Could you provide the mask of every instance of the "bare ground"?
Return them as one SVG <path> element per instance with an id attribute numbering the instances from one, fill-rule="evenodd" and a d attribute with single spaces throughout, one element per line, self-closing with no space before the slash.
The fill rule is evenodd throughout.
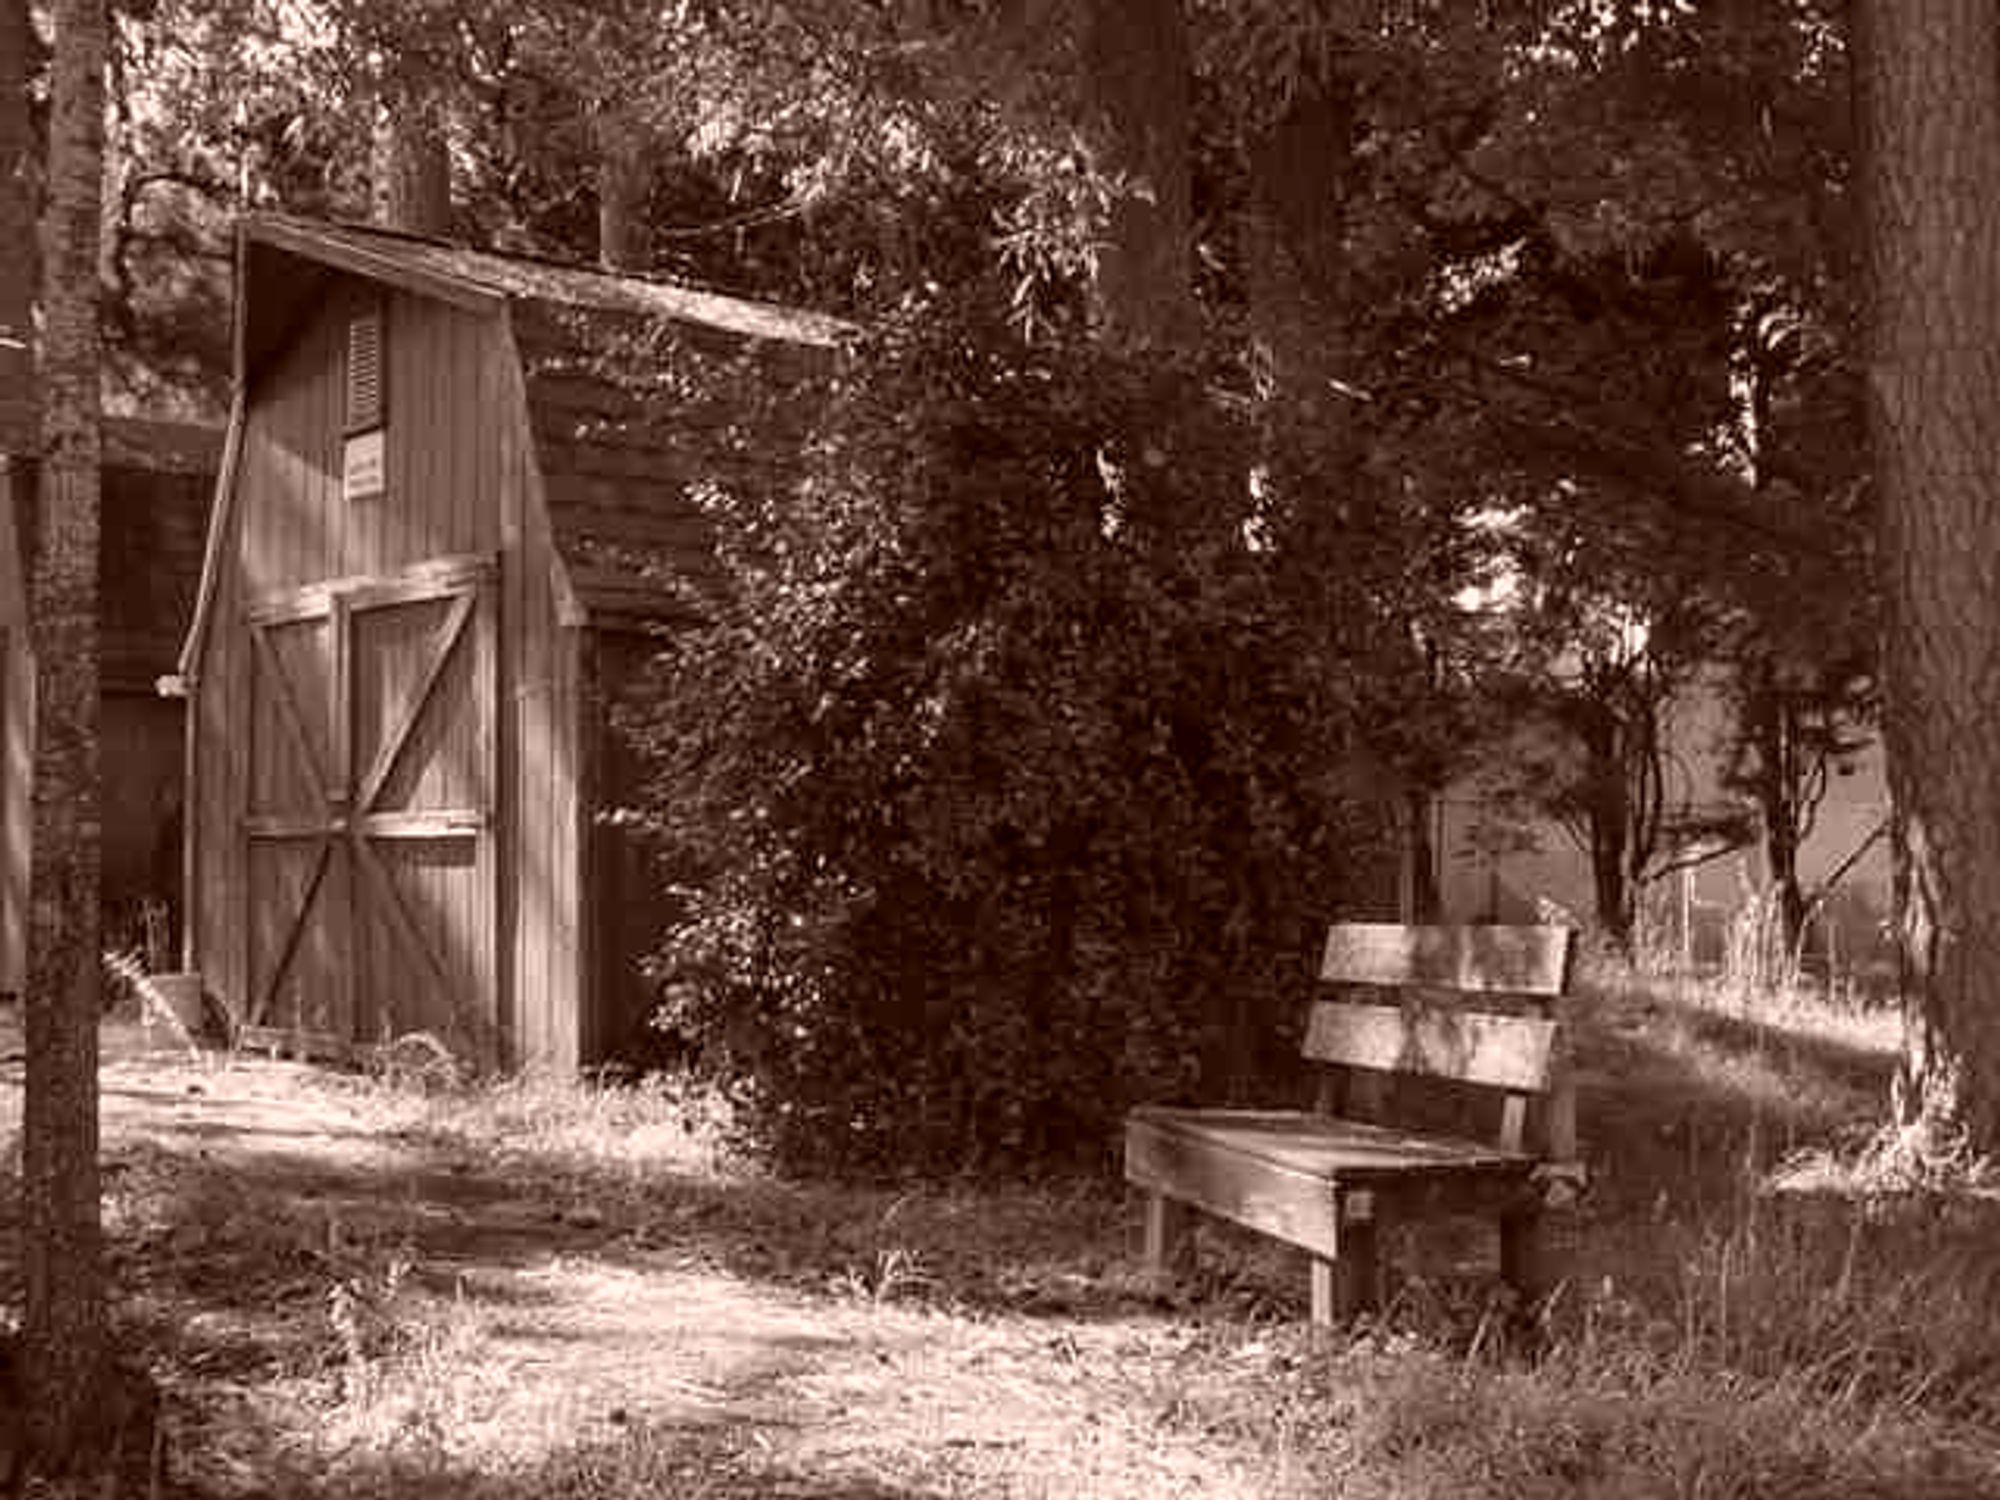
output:
<path id="1" fill-rule="evenodd" d="M 1115 1266 L 1090 1287 L 1034 1286 L 1034 1271 L 994 1271 L 992 1305 L 939 1306 L 930 1261 L 896 1234 L 897 1200 L 877 1201 L 854 1231 L 810 1221 L 823 1205 L 770 1188 L 734 1188 L 715 1175 L 650 1175 L 642 1192 L 601 1173 L 557 1177 L 453 1146 L 384 1103 L 384 1092 L 289 1062 L 187 1053 L 134 1025 L 107 1027 L 102 1089 L 108 1216 L 124 1316 L 153 1354 L 174 1411 L 179 1481 L 202 1494 L 624 1495 L 957 1496 L 1261 1496 L 1287 1494 L 1293 1477 L 1272 1470 L 1270 1451 L 1177 1422 L 1174 1357 L 1204 1335 L 1151 1307 Z M 0 1136 L 18 1127 L 18 1061 L 0 1075 Z M 1245 1337 L 1246 1361 L 1285 1361 L 1286 1349 Z"/>
<path id="2" fill-rule="evenodd" d="M 1405 1276 L 1389 1314 L 1309 1350 L 1301 1327 L 1303 1270 L 1293 1253 L 1205 1220 L 1201 1272 L 1162 1302 L 1139 1281 L 1116 1172 L 1068 1187 L 863 1189 L 778 1183 L 723 1160 L 708 1103 L 671 1085 L 601 1090 L 528 1079 L 465 1088 L 440 1077 L 358 1078 L 265 1059 L 187 1052 L 131 1023 L 107 1025 L 103 1090 L 107 1211 L 121 1325 L 168 1395 L 178 1494 L 203 1497 L 797 1497 L 801 1500 L 924 1500 L 928 1497 L 1344 1496 L 1348 1500 L 1583 1500 L 1612 1495 L 1869 1500 L 2000 1495 L 2000 1274 L 1991 1255 L 2000 1199 L 1881 1186 L 1869 1152 L 1840 1144 L 1876 1117 L 1889 1054 L 1877 1016 L 1753 1010 L 1667 989 L 1596 994 L 1578 1058 L 1591 1180 L 1569 1278 L 1530 1359 L 1495 1317 L 1489 1245 L 1448 1231 L 1397 1249 Z M 19 1048 L 0 1012 L 0 1160 L 10 1165 L 19 1106 Z M 1771 1167 L 1798 1153 L 1860 1170 L 1856 1180 L 1773 1194 Z M 17 1304 L 14 1184 L 0 1165 L 0 1308 Z"/>

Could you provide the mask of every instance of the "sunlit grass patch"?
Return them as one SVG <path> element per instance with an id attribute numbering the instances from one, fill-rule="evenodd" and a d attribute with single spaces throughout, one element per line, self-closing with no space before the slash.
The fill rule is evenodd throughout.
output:
<path id="1" fill-rule="evenodd" d="M 686 1080 L 475 1079 L 415 1066 L 356 1076 L 244 1061 L 118 1064 L 106 1201 L 123 1317 L 166 1375 L 189 1494 L 632 1500 L 639 1496 L 982 1497 L 1475 1500 L 1782 1496 L 1837 1500 L 2000 1495 L 2000 1208 L 1977 1182 L 1901 1176 L 1874 1130 L 1889 1058 L 1865 1025 L 1801 1005 L 1631 982 L 1586 992 L 1580 1009 L 1583 1136 L 1596 1182 L 1575 1225 L 1568 1283 L 1534 1321 L 1499 1297 L 1477 1232 L 1418 1245 L 1386 1311 L 1316 1348 L 1304 1325 L 1305 1267 L 1287 1247 L 1205 1220 L 1199 1273 L 1155 1297 L 1134 1253 L 1135 1206 L 1113 1173 L 1063 1182 L 850 1184 L 777 1180 L 730 1154 L 721 1104 Z"/>
<path id="2" fill-rule="evenodd" d="M 409 1136 L 502 1162 L 526 1162 L 551 1170 L 575 1169 L 599 1177 L 609 1173 L 640 1180 L 650 1175 L 719 1177 L 729 1166 L 727 1104 L 720 1092 L 686 1077 L 658 1073 L 630 1081 L 578 1079 L 537 1071 L 445 1087 L 414 1087 L 393 1076 L 383 1079 L 371 1099 L 387 1123 Z"/>

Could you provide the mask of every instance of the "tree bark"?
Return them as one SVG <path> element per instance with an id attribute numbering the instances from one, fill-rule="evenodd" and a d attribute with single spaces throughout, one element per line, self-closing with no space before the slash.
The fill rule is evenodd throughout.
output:
<path id="1" fill-rule="evenodd" d="M 48 204 L 42 226 L 44 443 L 38 535 L 30 592 L 31 635 L 36 664 L 36 733 L 32 798 L 32 874 L 25 1026 L 26 1092 L 23 1132 L 23 1372 L 30 1397 L 26 1448 L 39 1472 L 58 1473 L 84 1458 L 82 1435 L 107 1374 L 106 1313 L 99 1202 L 97 1077 L 100 994 L 98 944 L 98 735 L 97 569 L 101 438 L 98 264 L 107 18 L 104 0 L 62 0 L 57 4 Z"/>
<path id="2" fill-rule="evenodd" d="M 33 187 L 36 177 L 27 90 L 31 36 L 27 0 L 0 0 L 0 247 L 6 247 L 0 255 L 0 402 L 28 402 L 31 394 L 30 365 L 33 283 L 37 258 L 34 253 Z"/>
<path id="3" fill-rule="evenodd" d="M 445 113 L 433 91 L 414 75 L 415 66 L 397 59 L 389 64 L 380 82 L 370 162 L 371 216 L 383 226 L 436 238 L 449 238 L 452 232 L 452 179 Z"/>
<path id="4" fill-rule="evenodd" d="M 1760 812 L 1768 885 L 1775 896 L 1781 952 L 1786 962 L 1798 951 L 1808 911 L 1798 869 L 1800 850 L 1812 819 L 1814 769 L 1805 763 L 1798 713 L 1766 662 L 1748 668 L 1754 677 L 1743 711 L 1755 759 L 1754 793 Z"/>
<path id="5" fill-rule="evenodd" d="M 1352 427 L 1345 400 L 1330 405 L 1324 398 L 1328 377 L 1345 374 L 1346 336 L 1351 319 L 1350 254 L 1347 245 L 1349 181 L 1358 126 L 1352 90 L 1344 79 L 1302 79 L 1296 98 L 1249 145 L 1252 206 L 1245 225 L 1243 249 L 1252 325 L 1274 387 L 1327 410 L 1327 419 L 1346 430 Z"/>
<path id="6" fill-rule="evenodd" d="M 608 268 L 621 271 L 643 271 L 650 261 L 646 200 L 649 181 L 643 136 L 638 121 L 622 111 L 606 109 L 593 120 L 593 136 L 596 147 L 600 262 Z"/>
<path id="7" fill-rule="evenodd" d="M 2000 1151 L 2000 780 L 1992 768 L 2000 723 L 2000 430 L 1991 408 L 2000 380 L 2000 127 L 2000 13 L 1989 0 L 1935 0 L 1917 12 L 1892 0 L 1856 0 L 1854 50 L 1860 173 L 1870 280 L 1868 392 L 1878 512 L 1878 559 L 1886 607 L 1884 724 L 1894 808 L 1895 885 L 1906 1035 L 1896 1108 L 1915 1139 L 1934 1147 Z"/>
<path id="8" fill-rule="evenodd" d="M 1100 253 L 1094 288 L 1100 328 L 1110 339 L 1144 345 L 1170 345 L 1192 331 L 1190 118 L 1191 58 L 1181 0 L 1091 0 L 1083 41 L 1088 126 L 1100 168 L 1126 181 L 1111 209 L 1108 242 Z"/>

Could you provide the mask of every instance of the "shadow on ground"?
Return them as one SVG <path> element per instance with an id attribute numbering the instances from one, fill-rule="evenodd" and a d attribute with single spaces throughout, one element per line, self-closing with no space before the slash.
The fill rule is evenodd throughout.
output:
<path id="1" fill-rule="evenodd" d="M 1865 1135 L 1886 1118 L 1891 1056 L 1832 1037 L 1806 1034 L 1694 1001 L 1666 996 L 1599 992 L 1581 997 L 1577 1050 L 1580 1134 L 1591 1169 L 1593 1207 L 1604 1217 L 1641 1212 L 1697 1218 L 1739 1199 L 1775 1164 L 1798 1150 L 1836 1147 Z"/>
<path id="2" fill-rule="evenodd" d="M 643 1271 L 698 1269 L 820 1296 L 918 1302 L 976 1312 L 1082 1319 L 1125 1316 L 1156 1303 L 1135 1262 L 1133 1209 L 1116 1177 L 1046 1187 L 863 1189 L 725 1177 L 556 1152 L 501 1152 L 454 1129 L 448 1106 L 393 1134 L 290 1122 L 279 1103 L 246 1113 L 144 1075 L 106 1079 L 107 1101 L 146 1113 L 146 1138 L 115 1147 L 106 1168 L 116 1196 L 135 1207 L 113 1229 L 124 1268 L 168 1305 L 178 1295 L 238 1305 L 258 1331 L 231 1360 L 261 1345 L 280 1364 L 310 1357 L 281 1333 L 329 1285 L 402 1256 L 433 1282 L 458 1278 L 476 1296 L 495 1301 L 534 1295 L 517 1273 L 565 1256 Z M 1579 1031 L 1581 1129 L 1594 1183 L 1585 1222 L 1642 1216 L 1697 1219 L 1742 1194 L 1746 1161 L 1762 1166 L 1801 1146 L 1824 1144 L 1878 1115 L 1889 1064 L 1879 1054 L 1676 1000 L 1605 993 L 1583 997 Z M 1224 1251 L 1183 1295 L 1217 1300 L 1235 1315 L 1295 1317 L 1304 1281 L 1291 1253 L 1210 1225 L 1204 1234 Z"/>
<path id="3" fill-rule="evenodd" d="M 567 1444 L 540 1460 L 502 1474 L 424 1454 L 344 1456 L 322 1463 L 301 1457 L 271 1462 L 257 1478 L 219 1472 L 212 1460 L 197 1457 L 178 1466 L 172 1493 L 193 1500 L 350 1500 L 358 1496 L 421 1496 L 428 1500 L 536 1500 L 564 1496 L 683 1496 L 714 1500 L 924 1500 L 943 1492 L 909 1487 L 873 1477 L 805 1474 L 766 1460 L 747 1433 L 720 1425 L 698 1424 L 681 1427 L 665 1424 L 627 1426 Z"/>

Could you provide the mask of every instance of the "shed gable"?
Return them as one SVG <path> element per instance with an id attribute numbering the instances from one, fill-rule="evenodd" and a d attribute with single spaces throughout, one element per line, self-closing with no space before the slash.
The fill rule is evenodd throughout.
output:
<path id="1" fill-rule="evenodd" d="M 500 544 L 495 499 L 501 477 L 492 431 L 500 384 L 494 375 L 502 347 L 498 320 L 415 293 L 389 290 L 343 274 L 327 282 L 317 308 L 246 377 L 246 411 L 237 487 L 245 497 L 238 543 L 246 588 L 253 599 L 331 579 L 378 577 L 440 557 L 490 554 Z M 357 439 L 366 435 L 368 474 L 357 484 Z"/>
<path id="2" fill-rule="evenodd" d="M 362 1046 L 416 1026 L 503 1062 L 575 1066 L 616 1041 L 633 1005 L 633 933 L 600 920 L 605 898 L 633 925 L 649 889 L 616 887 L 619 853 L 594 819 L 598 795 L 621 775 L 604 734 L 618 679 L 651 643 L 615 628 L 693 608 L 714 567 L 704 497 L 721 489 L 774 497 L 790 484 L 813 407 L 806 395 L 845 328 L 831 320 L 655 283 L 500 257 L 357 227 L 253 218 L 239 233 L 238 400 L 194 625 L 181 658 L 191 693 L 191 961 L 239 1017 L 271 1019 L 297 1045 Z M 360 434 L 379 438 L 379 482 L 356 483 L 352 443 Z"/>

